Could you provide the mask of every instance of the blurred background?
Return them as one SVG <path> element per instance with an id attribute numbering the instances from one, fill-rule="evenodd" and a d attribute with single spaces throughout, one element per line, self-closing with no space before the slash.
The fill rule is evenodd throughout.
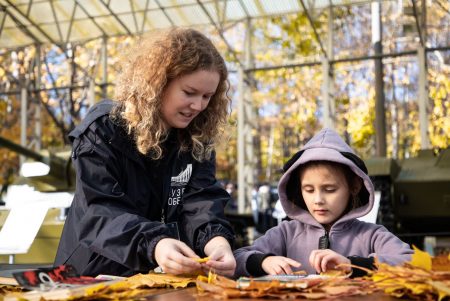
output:
<path id="1" fill-rule="evenodd" d="M 276 186 L 284 163 L 324 125 L 336 129 L 365 161 L 377 189 L 379 204 L 373 221 L 384 225 L 403 239 L 434 254 L 450 249 L 450 5 L 447 0 L 388 0 L 382 1 L 292 0 L 0 0 L 0 199 L 0 225 L 4 224 L 13 208 L 31 208 L 28 204 L 38 204 L 49 209 L 32 238 L 31 247 L 25 250 L 16 249 L 10 235 L 0 236 L 0 263 L 52 263 L 74 187 L 68 134 L 82 119 L 91 105 L 105 98 L 113 98 L 118 59 L 123 51 L 143 35 L 157 29 L 178 26 L 194 27 L 210 37 L 226 59 L 230 73 L 230 96 L 232 100 L 227 135 L 217 150 L 217 177 L 234 199 L 226 209 L 238 235 L 238 246 L 249 242 L 285 217 L 279 204 Z M 10 245 L 2 249 L 2 239 Z"/>

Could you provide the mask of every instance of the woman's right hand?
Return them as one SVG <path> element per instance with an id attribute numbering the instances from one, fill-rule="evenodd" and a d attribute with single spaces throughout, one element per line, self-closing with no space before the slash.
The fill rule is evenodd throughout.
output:
<path id="1" fill-rule="evenodd" d="M 175 239 L 169 238 L 163 238 L 156 244 L 155 251 L 155 259 L 158 264 L 165 273 L 176 274 L 187 274 L 192 273 L 196 271 L 201 270 L 201 264 L 191 258 L 199 258 L 199 256 L 195 254 L 193 250 L 188 247 L 185 243 Z"/>
<path id="2" fill-rule="evenodd" d="M 301 266 L 301 263 L 289 258 L 281 256 L 268 256 L 263 260 L 262 265 L 263 270 L 270 275 L 274 275 L 293 274 L 293 272 L 291 268 L 291 266 L 297 268 Z"/>

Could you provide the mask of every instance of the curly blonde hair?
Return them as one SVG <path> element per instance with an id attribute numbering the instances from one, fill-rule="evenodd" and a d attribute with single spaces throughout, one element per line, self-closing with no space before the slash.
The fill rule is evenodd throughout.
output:
<path id="1" fill-rule="evenodd" d="M 169 132 L 165 127 L 160 112 L 163 94 L 168 84 L 177 77 L 189 74 L 199 70 L 203 70 L 217 72 L 220 76 L 219 84 L 207 107 L 184 129 L 178 129 L 178 140 L 180 144 L 180 151 L 190 151 L 195 159 L 199 161 L 210 158 L 213 150 L 227 122 L 228 108 L 231 102 L 227 94 L 229 88 L 228 73 L 224 60 L 210 40 L 203 34 L 193 29 L 181 28 L 172 28 L 172 29 L 152 34 L 140 40 L 126 55 L 121 62 L 121 71 L 118 76 L 116 86 L 115 97 L 119 103 L 112 116 L 120 117 L 124 122 L 129 134 L 133 136 L 137 148 L 140 153 L 149 155 L 153 159 L 159 159 L 163 157 L 162 143 L 166 140 Z"/>

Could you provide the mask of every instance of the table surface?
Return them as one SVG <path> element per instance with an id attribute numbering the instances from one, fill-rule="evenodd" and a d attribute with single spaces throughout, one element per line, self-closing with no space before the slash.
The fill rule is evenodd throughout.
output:
<path id="1" fill-rule="evenodd" d="M 185 289 L 169 289 L 157 290 L 153 291 L 149 290 L 149 294 L 144 297 L 143 300 L 160 301 L 176 301 L 180 300 L 185 301 L 208 301 L 213 299 L 211 295 L 205 296 L 198 296 L 197 291 L 195 287 L 190 287 Z M 366 301 L 399 301 L 400 299 L 389 296 L 382 293 L 375 293 L 370 295 L 360 296 L 362 295 L 357 296 L 345 297 L 333 299 L 333 300 L 344 301 L 354 301 L 361 300 L 362 298 Z M 281 299 L 253 298 L 235 298 L 226 300 L 233 301 L 254 301 L 279 300 Z M 405 298 L 400 300 L 406 300 Z M 308 300 L 306 299 L 300 299 L 303 300 Z"/>

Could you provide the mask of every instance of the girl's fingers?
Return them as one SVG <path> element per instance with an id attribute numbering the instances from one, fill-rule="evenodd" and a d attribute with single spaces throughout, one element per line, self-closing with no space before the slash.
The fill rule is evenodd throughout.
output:
<path id="1" fill-rule="evenodd" d="M 320 263 L 322 272 L 326 272 L 327 271 L 328 261 L 329 263 L 330 256 L 324 256 L 321 261 Z"/>
<path id="2" fill-rule="evenodd" d="M 326 267 L 324 271 L 322 268 L 322 261 L 324 257 L 325 255 L 326 257 L 326 250 L 313 250 L 310 256 L 310 263 L 315 270 L 319 273 L 324 272 L 326 269 Z"/>
<path id="3" fill-rule="evenodd" d="M 301 266 L 301 263 L 294 260 L 290 258 L 286 258 L 286 260 L 289 265 L 297 268 Z"/>
<path id="4" fill-rule="evenodd" d="M 290 267 L 290 265 L 285 265 L 287 266 L 281 267 L 283 268 L 284 274 L 291 274 L 293 273 Z"/>

